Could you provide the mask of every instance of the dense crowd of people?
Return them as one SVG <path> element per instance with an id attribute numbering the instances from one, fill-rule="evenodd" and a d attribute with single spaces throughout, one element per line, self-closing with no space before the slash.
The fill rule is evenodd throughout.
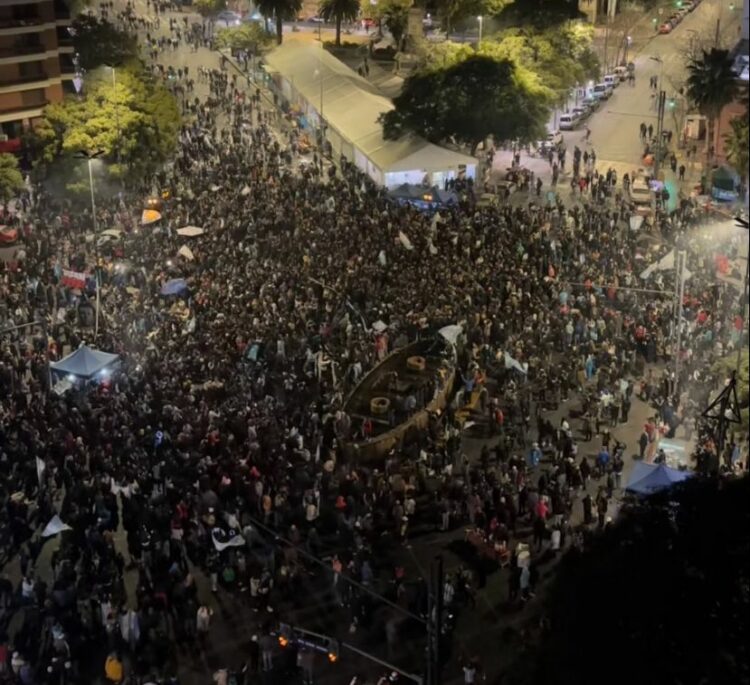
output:
<path id="1" fill-rule="evenodd" d="M 700 238 L 701 212 L 687 199 L 670 215 L 659 213 L 651 230 L 631 230 L 627 192 L 600 202 L 477 206 L 471 193 L 435 213 L 393 203 L 349 162 L 299 154 L 297 130 L 278 131 L 258 92 L 221 69 L 193 73 L 169 72 L 186 114 L 174 165 L 156 175 L 150 190 L 163 219 L 153 226 L 138 225 L 145 195 L 97 201 L 97 227 L 124 230 L 124 238 L 101 243 L 89 213 L 34 186 L 22 201 L 26 211 L 6 211 L 2 223 L 18 226 L 24 237 L 2 269 L 1 328 L 37 321 L 41 324 L 4 332 L 0 352 L 0 490 L 3 552 L 20 558 L 20 583 L 0 578 L 0 680 L 27 685 L 88 682 L 92 672 L 118 684 L 129 674 L 153 683 L 178 682 L 177 646 L 202 645 L 214 621 L 210 600 L 198 591 L 195 574 L 205 574 L 213 592 L 245 592 L 257 614 L 255 652 L 237 656 L 247 668 L 216 673 L 220 684 L 277 668 L 274 608 L 292 600 L 308 572 L 322 574 L 352 633 L 373 623 L 376 610 L 361 586 L 392 596 L 396 605 L 425 616 L 426 591 L 372 552 L 384 533 L 407 545 L 416 526 L 471 528 L 508 572 L 508 597 L 521 603 L 534 597 L 535 555 L 544 547 L 560 550 L 573 535 L 572 517 L 604 527 L 629 454 L 610 436 L 638 394 L 654 406 L 640 457 L 658 460 L 660 435 L 693 431 L 708 394 L 725 379 L 712 376 L 713 362 L 738 346 L 743 324 L 736 290 L 717 275 L 715 257 Z M 348 463 L 340 447 L 361 430 L 343 410 L 343 398 L 384 353 L 457 322 L 465 330 L 457 361 L 465 385 L 458 400 L 417 439 L 392 452 L 385 464 Z M 121 356 L 111 374 L 60 393 L 50 387 L 46 357 L 57 360 L 85 343 Z M 642 270 L 670 249 L 662 236 L 679 236 L 688 252 L 679 379 L 673 375 L 674 274 L 664 270 L 640 280 Z M 493 438 L 475 461 L 464 454 L 457 412 L 476 395 L 475 422 Z M 462 568 L 448 577 L 443 596 L 449 609 L 469 603 L 485 579 Z M 46 583 L 34 566 L 47 540 L 39 533 L 56 514 L 64 524 Z M 582 401 L 558 426 L 546 419 L 544 411 L 576 397 Z M 596 432 L 603 442 L 594 463 L 577 446 Z M 83 289 L 65 285 L 64 269 L 92 275 Z M 399 624 L 390 620 L 384 627 L 389 649 L 398 650 Z M 175 277 L 186 280 L 181 294 L 164 296 L 162 286 Z M 724 467 L 746 458 L 747 446 L 733 445 Z M 187 225 L 203 228 L 203 235 L 185 239 L 176 230 Z M 740 247 L 736 237 L 719 248 L 731 259 Z M 99 332 L 94 331 L 97 280 L 100 284 Z M 324 552 L 333 559 L 324 573 L 316 561 Z M 307 680 L 311 668 L 303 652 L 299 662 Z M 123 578 L 132 567 L 137 579 L 130 589 Z M 386 335 L 369 327 L 376 320 L 387 324 Z M 168 22 L 177 43 L 180 22 Z M 126 531 L 127 545 L 116 542 L 119 529 Z M 209 90 L 201 101 L 192 90 Z"/>

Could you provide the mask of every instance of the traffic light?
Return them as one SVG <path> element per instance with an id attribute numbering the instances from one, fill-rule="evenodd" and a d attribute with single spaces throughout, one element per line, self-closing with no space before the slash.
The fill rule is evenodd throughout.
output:
<path id="1" fill-rule="evenodd" d="M 278 641 L 280 646 L 284 648 L 288 646 L 293 636 L 291 627 L 287 624 L 281 623 L 279 627 Z"/>
<path id="2" fill-rule="evenodd" d="M 339 644 L 337 640 L 330 640 L 328 644 L 328 649 L 327 656 L 330 663 L 336 663 L 339 659 Z"/>

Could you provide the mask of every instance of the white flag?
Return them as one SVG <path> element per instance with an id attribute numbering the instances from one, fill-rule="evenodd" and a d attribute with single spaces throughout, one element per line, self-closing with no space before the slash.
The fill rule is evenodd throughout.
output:
<path id="1" fill-rule="evenodd" d="M 516 370 L 525 375 L 527 372 L 528 364 L 522 364 L 512 357 L 506 352 L 504 355 L 504 364 L 506 369 L 512 368 Z"/>
<path id="2" fill-rule="evenodd" d="M 404 248 L 410 251 L 414 249 L 412 244 L 408 237 L 403 231 L 399 231 L 399 240 Z"/>
<path id="3" fill-rule="evenodd" d="M 72 530 L 72 528 L 66 524 L 62 522 L 58 515 L 56 513 L 45 527 L 41 535 L 41 537 L 45 538 L 53 536 L 63 531 Z"/>
<path id="4" fill-rule="evenodd" d="M 43 482 L 43 477 L 46 469 L 46 465 L 44 461 L 38 457 L 36 457 L 36 467 L 39 484 L 40 488 Z"/>
<path id="5" fill-rule="evenodd" d="M 233 535 L 225 541 L 218 540 L 217 537 L 222 536 L 223 531 L 216 527 L 212 532 L 212 540 L 216 550 L 220 552 L 229 547 L 241 547 L 245 545 L 245 540 L 243 536 L 238 534 Z"/>
<path id="6" fill-rule="evenodd" d="M 652 264 L 648 267 L 640 274 L 640 278 L 645 280 L 651 276 L 654 272 L 668 270 L 675 268 L 675 251 L 672 249 L 658 261 Z"/>

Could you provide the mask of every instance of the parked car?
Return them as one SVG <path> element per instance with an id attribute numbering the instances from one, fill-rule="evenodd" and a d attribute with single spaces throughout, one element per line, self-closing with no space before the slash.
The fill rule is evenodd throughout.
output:
<path id="1" fill-rule="evenodd" d="M 666 21 L 659 26 L 658 30 L 659 34 L 663 34 L 662 35 L 671 33 L 673 26 L 671 22 L 672 21 Z"/>
<path id="2" fill-rule="evenodd" d="M 650 214 L 653 197 L 652 193 L 645 179 L 641 177 L 638 177 L 632 181 L 629 192 L 632 203 L 635 205 L 636 213 L 643 216 Z"/>
<path id="3" fill-rule="evenodd" d="M 615 73 L 604 75 L 603 82 L 609 85 L 614 89 L 619 85 L 620 80 L 619 76 Z"/>
<path id="4" fill-rule="evenodd" d="M 627 80 L 629 73 L 628 67 L 624 66 L 619 66 L 615 68 L 613 73 L 617 76 L 620 82 Z"/>
<path id="5" fill-rule="evenodd" d="M 217 14 L 216 18 L 216 22 L 225 24 L 227 26 L 236 26 L 240 25 L 241 21 L 241 16 L 235 12 L 224 10 Z"/>
<path id="6" fill-rule="evenodd" d="M 592 114 L 592 110 L 585 106 L 580 105 L 575 107 L 571 110 L 572 114 L 578 118 L 579 122 L 582 121 Z"/>
<path id="7" fill-rule="evenodd" d="M 600 100 L 607 100 L 611 95 L 613 91 L 612 87 L 606 83 L 599 83 L 594 86 L 591 95 Z"/>
<path id="8" fill-rule="evenodd" d="M 586 107 L 592 112 L 596 110 L 600 104 L 600 100 L 596 97 L 589 95 L 581 100 L 581 105 Z"/>
<path id="9" fill-rule="evenodd" d="M 562 142 L 562 134 L 558 131 L 548 132 L 547 138 L 537 141 L 535 148 L 538 154 L 545 154 L 550 150 L 556 149 Z"/>
<path id="10" fill-rule="evenodd" d="M 574 130 L 580 122 L 579 117 L 571 112 L 560 114 L 558 123 L 560 130 Z"/>

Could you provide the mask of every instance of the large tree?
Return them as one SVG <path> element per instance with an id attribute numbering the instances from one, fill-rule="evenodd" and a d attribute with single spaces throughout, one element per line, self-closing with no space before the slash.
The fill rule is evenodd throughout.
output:
<path id="1" fill-rule="evenodd" d="M 538 650 L 519 645 L 517 671 L 503 679 L 504 685 L 558 685 L 606 683 L 610 685 L 747 683 L 750 658 L 750 515 L 750 477 L 723 481 L 693 479 L 669 494 L 657 495 L 642 503 L 625 507 L 616 523 L 591 542 L 585 552 L 569 552 L 556 570 L 552 585 L 540 607 L 549 627 Z"/>
<path id="2" fill-rule="evenodd" d="M 281 44 L 283 40 L 283 21 L 295 20 L 302 7 L 302 0 L 257 0 L 256 5 L 261 14 L 265 17 L 274 19 L 276 28 L 276 32 L 277 44 Z"/>
<path id="3" fill-rule="evenodd" d="M 567 95 L 569 89 L 590 79 L 597 78 L 599 71 L 599 63 L 592 49 L 593 28 L 577 21 L 538 31 L 532 27 L 508 29 L 495 34 L 490 40 L 483 40 L 477 53 L 497 59 L 508 59 L 515 63 L 520 72 L 527 74 L 530 79 L 548 89 L 550 98 L 556 100 Z M 441 43 L 426 42 L 418 48 L 421 69 L 440 69 L 464 60 L 473 52 L 467 44 L 445 41 Z"/>
<path id="4" fill-rule="evenodd" d="M 7 201 L 19 193 L 24 187 L 24 180 L 18 166 L 18 160 L 14 155 L 5 153 L 0 153 L 0 200 Z"/>
<path id="5" fill-rule="evenodd" d="M 725 148 L 727 159 L 741 178 L 743 188 L 746 187 L 748 176 L 748 167 L 750 163 L 749 154 L 750 142 L 748 122 L 748 113 L 746 112 L 743 116 L 739 116 L 732 119 L 730 123 L 731 129 L 729 133 L 725 134 Z"/>
<path id="6" fill-rule="evenodd" d="M 227 48 L 233 50 L 245 50 L 251 53 L 255 53 L 270 42 L 272 37 L 261 24 L 254 22 L 250 23 L 244 23 L 238 26 L 221 29 L 217 32 L 216 39 L 216 43 L 219 48 Z"/>
<path id="7" fill-rule="evenodd" d="M 441 21 L 446 33 L 450 33 L 454 26 L 461 21 L 470 20 L 476 21 L 476 17 L 481 16 L 488 19 L 500 13 L 512 0 L 438 0 L 437 5 L 438 10 Z"/>
<path id="8" fill-rule="evenodd" d="M 204 17 L 209 17 L 214 15 L 221 11 L 225 6 L 225 0 L 193 0 L 193 6 L 194 10 Z"/>
<path id="9" fill-rule="evenodd" d="M 46 106 L 42 119 L 29 134 L 28 140 L 39 163 L 50 163 L 58 156 L 83 151 L 102 151 L 104 160 L 113 163 L 108 167 L 113 174 L 125 175 L 130 179 L 142 178 L 154 172 L 168 157 L 176 146 L 180 124 L 180 116 L 177 104 L 171 93 L 137 62 L 119 70 L 116 86 L 107 78 L 97 78 L 96 73 L 87 79 L 84 98 L 70 96 L 62 102 Z"/>
<path id="10" fill-rule="evenodd" d="M 394 109 L 383 116 L 384 135 L 388 138 L 397 138 L 407 131 L 415 132 L 434 142 L 454 141 L 468 146 L 473 154 L 480 143 L 492 135 L 496 141 L 537 139 L 543 135 L 549 115 L 549 99 L 547 94 L 530 82 L 511 60 L 495 59 L 482 55 L 473 55 L 467 59 L 455 65 L 413 75 L 406 80 L 402 92 L 394 101 Z"/>
<path id="11" fill-rule="evenodd" d="M 323 19 L 329 23 L 335 22 L 336 33 L 335 42 L 336 46 L 341 46 L 341 26 L 343 21 L 353 22 L 359 14 L 360 6 L 359 0 L 322 0 L 320 7 L 320 14 Z"/>
<path id="12" fill-rule="evenodd" d="M 135 35 L 122 31 L 109 22 L 86 13 L 78 16 L 73 23 L 71 29 L 75 51 L 78 55 L 79 65 L 82 69 L 89 71 L 104 65 L 118 66 L 136 57 L 138 53 L 137 39 Z"/>
<path id="13" fill-rule="evenodd" d="M 396 50 L 401 50 L 407 29 L 409 10 L 412 4 L 411 0 L 380 0 L 374 8 L 374 13 L 381 26 L 384 26 L 391 34 Z"/>
<path id="14" fill-rule="evenodd" d="M 509 27 L 525 26 L 532 26 L 538 29 L 560 25 L 572 19 L 580 19 L 585 17 L 579 9 L 579 0 L 514 0 L 506 5 L 499 14 L 498 19 L 501 25 Z"/>
<path id="15" fill-rule="evenodd" d="M 733 60 L 727 50 L 713 48 L 709 51 L 703 51 L 701 57 L 691 60 L 688 64 L 688 76 L 686 84 L 686 93 L 688 98 L 707 119 L 708 123 L 708 162 L 711 163 L 714 152 L 715 125 L 724 107 L 733 101 L 738 91 L 737 78 L 733 68 Z"/>

